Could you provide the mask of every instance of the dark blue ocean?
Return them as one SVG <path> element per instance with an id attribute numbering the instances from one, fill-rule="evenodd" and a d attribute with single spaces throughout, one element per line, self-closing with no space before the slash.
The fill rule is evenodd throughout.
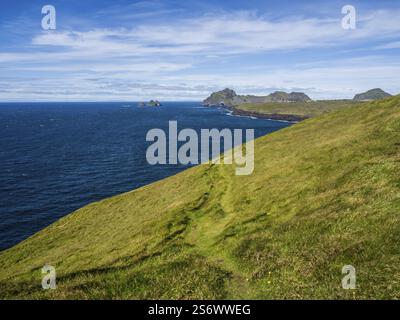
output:
<path id="1" fill-rule="evenodd" d="M 146 133 L 153 128 L 168 129 L 168 121 L 175 119 L 178 123 L 178 129 L 191 128 L 199 132 L 201 128 L 236 128 L 241 129 L 254 128 L 256 138 L 289 125 L 289 123 L 232 116 L 222 109 L 206 108 L 195 102 L 169 102 L 158 108 L 137 107 L 135 103 L 0 103 L 0 250 L 10 247 L 25 239 L 65 215 L 89 203 L 131 190 L 172 175 L 189 167 L 180 165 L 149 165 L 146 160 L 146 149 L 151 143 L 146 141 Z"/>

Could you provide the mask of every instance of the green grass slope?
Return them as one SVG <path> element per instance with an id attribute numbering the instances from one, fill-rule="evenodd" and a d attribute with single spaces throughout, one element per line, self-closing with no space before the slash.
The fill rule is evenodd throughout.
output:
<path id="1" fill-rule="evenodd" d="M 344 109 L 354 105 L 360 104 L 360 101 L 346 100 L 322 100 L 318 101 L 296 102 L 287 103 L 283 103 L 273 102 L 264 103 L 242 104 L 235 107 L 245 111 L 261 113 L 262 114 L 270 114 L 293 115 L 311 117 L 319 116 L 325 113 Z"/>
<path id="2" fill-rule="evenodd" d="M 137 299 L 212 299 L 339 298 L 343 299 L 400 298 L 400 96 L 385 100 L 363 104 L 308 120 L 256 140 L 255 145 L 255 172 L 249 176 L 234 176 L 234 166 L 202 165 L 131 192 L 89 205 L 69 215 L 16 246 L 0 253 L 0 297 L 4 299 L 25 298 L 52 299 L 114 299 L 118 298 Z M 41 290 L 41 267 L 46 264 L 54 265 L 57 271 L 57 290 Z M 357 290 L 345 290 L 341 288 L 342 266 L 352 264 L 357 270 Z"/>

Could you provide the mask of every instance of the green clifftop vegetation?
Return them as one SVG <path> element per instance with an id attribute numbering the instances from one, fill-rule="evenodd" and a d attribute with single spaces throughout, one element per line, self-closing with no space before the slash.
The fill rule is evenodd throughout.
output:
<path id="1" fill-rule="evenodd" d="M 320 116 L 321 115 L 328 112 L 336 111 L 347 108 L 351 106 L 356 105 L 361 103 L 360 101 L 346 100 L 322 100 L 320 101 L 297 102 L 285 103 L 247 103 L 236 106 L 237 109 L 242 110 L 248 112 L 254 112 L 260 114 L 271 114 L 292 115 L 310 117 Z"/>
<path id="2" fill-rule="evenodd" d="M 56 299 L 79 298 L 177 299 L 192 298 L 206 299 L 338 298 L 348 299 L 383 298 L 400 298 L 400 96 L 384 100 L 359 104 L 308 120 L 255 140 L 255 172 L 249 176 L 235 176 L 233 166 L 203 165 L 192 168 L 174 176 L 133 191 L 89 205 L 67 216 L 16 246 L 0 253 L 0 298 L 45 298 Z M 41 269 L 47 263 L 57 268 L 57 290 L 41 290 Z M 342 266 L 351 264 L 357 269 L 357 290 L 345 290 L 341 288 Z"/>

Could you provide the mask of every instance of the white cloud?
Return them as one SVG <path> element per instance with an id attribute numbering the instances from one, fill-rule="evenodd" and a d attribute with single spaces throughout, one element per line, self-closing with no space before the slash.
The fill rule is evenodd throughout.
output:
<path id="1" fill-rule="evenodd" d="M 90 49 L 100 53 L 107 52 L 111 53 L 131 51 L 130 55 L 155 53 L 160 54 L 204 54 L 205 50 L 210 54 L 224 55 L 250 52 L 291 49 L 298 49 L 339 44 L 350 41 L 361 40 L 371 40 L 371 36 L 380 38 L 399 35 L 400 29 L 398 18 L 400 11 L 378 11 L 367 15 L 360 20 L 356 30 L 345 30 L 341 28 L 341 15 L 334 19 L 330 18 L 322 19 L 286 18 L 275 22 L 249 12 L 243 12 L 229 13 L 217 16 L 208 16 L 172 22 L 168 24 L 158 23 L 144 24 L 132 29 L 102 29 L 85 32 L 72 32 L 46 33 L 36 36 L 31 43 L 40 46 L 60 46 L 67 47 L 73 50 Z"/>

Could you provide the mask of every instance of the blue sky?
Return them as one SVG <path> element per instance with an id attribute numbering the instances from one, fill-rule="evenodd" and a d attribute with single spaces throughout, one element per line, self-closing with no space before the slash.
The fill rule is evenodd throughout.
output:
<path id="1" fill-rule="evenodd" d="M 350 98 L 356 93 L 378 86 L 393 94 L 400 94 L 400 1 L 284 1 L 253 0 L 239 1 L 188 1 L 62 0 L 54 1 L 19 0 L 0 2 L 0 101 L 135 101 L 151 99 L 170 100 L 201 100 L 213 91 L 229 87 L 243 94 L 267 94 L 276 90 L 305 92 L 315 99 L 338 98 Z M 48 3 L 56 8 L 57 30 L 43 30 L 41 8 Z M 355 30 L 344 30 L 341 25 L 343 6 L 350 4 L 356 8 L 357 24 Z"/>

